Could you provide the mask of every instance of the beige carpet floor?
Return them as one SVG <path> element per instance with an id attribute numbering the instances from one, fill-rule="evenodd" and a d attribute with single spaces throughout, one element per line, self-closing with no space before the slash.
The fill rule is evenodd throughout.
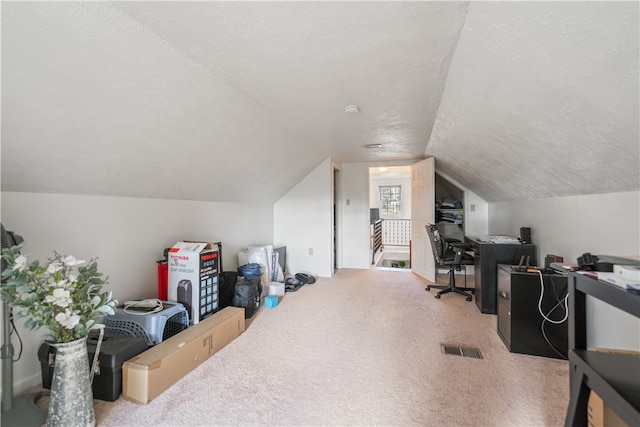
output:
<path id="1" fill-rule="evenodd" d="M 509 353 L 496 332 L 497 316 L 480 313 L 475 304 L 458 295 L 448 294 L 438 300 L 423 289 L 427 282 L 410 272 L 393 270 L 339 270 L 333 279 L 324 279 L 281 297 L 279 305 L 272 309 L 263 308 L 248 322 L 246 332 L 146 406 L 121 399 L 114 402 L 94 401 L 98 426 L 201 426 L 224 425 L 331 426 L 563 426 L 568 399 L 568 361 Z M 484 358 L 478 359 L 442 354 L 440 343 L 479 348 Z"/>

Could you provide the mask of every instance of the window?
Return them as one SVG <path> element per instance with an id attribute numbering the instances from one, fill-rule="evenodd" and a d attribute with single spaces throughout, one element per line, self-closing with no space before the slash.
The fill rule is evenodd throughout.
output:
<path id="1" fill-rule="evenodd" d="M 398 186 L 379 186 L 380 197 L 381 213 L 384 215 L 396 215 L 400 214 L 401 186 L 397 185 Z"/>

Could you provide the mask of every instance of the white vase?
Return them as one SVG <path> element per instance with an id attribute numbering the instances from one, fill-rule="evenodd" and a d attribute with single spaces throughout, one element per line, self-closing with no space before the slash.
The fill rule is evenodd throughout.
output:
<path id="1" fill-rule="evenodd" d="M 86 341 L 86 337 L 67 343 L 52 343 L 51 345 L 56 348 L 55 362 L 47 418 L 47 427 L 80 427 L 95 426 L 95 418 L 93 402 L 93 394 L 90 379 L 90 375 Z"/>

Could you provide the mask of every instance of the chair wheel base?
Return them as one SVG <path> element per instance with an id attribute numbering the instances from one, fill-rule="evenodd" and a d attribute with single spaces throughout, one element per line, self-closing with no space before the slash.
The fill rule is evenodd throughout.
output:
<path id="1" fill-rule="evenodd" d="M 472 297 L 471 296 L 467 296 L 469 297 L 466 297 L 466 301 L 470 301 L 468 302 L 472 301 Z"/>
<path id="2" fill-rule="evenodd" d="M 438 294 L 436 294 L 435 297 L 436 299 L 440 299 L 440 295 Z"/>
<path id="3" fill-rule="evenodd" d="M 426 286 L 425 291 L 430 291 L 431 289 L 431 287 L 430 286 Z"/>

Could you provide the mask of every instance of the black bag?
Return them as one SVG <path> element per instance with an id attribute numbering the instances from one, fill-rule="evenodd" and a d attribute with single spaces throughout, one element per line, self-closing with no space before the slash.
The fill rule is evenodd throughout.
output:
<path id="1" fill-rule="evenodd" d="M 238 273 L 234 271 L 221 272 L 219 278 L 220 291 L 219 294 L 219 301 L 220 309 L 224 308 L 233 304 L 233 299 L 235 292 L 235 285 L 237 282 Z"/>
<path id="2" fill-rule="evenodd" d="M 243 279 L 235 285 L 235 291 L 233 299 L 233 306 L 245 308 L 245 319 L 251 318 L 259 308 L 261 303 L 262 286 L 260 283 L 260 277 L 255 276 Z"/>
<path id="3" fill-rule="evenodd" d="M 296 273 L 295 275 L 295 279 L 304 284 L 312 284 L 316 281 L 315 277 L 305 273 Z"/>

